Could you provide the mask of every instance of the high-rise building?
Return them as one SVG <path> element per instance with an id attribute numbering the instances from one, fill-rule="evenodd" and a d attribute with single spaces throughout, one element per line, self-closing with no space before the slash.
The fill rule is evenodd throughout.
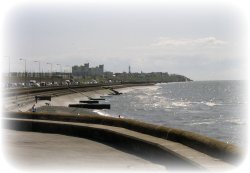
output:
<path id="1" fill-rule="evenodd" d="M 89 65 L 89 63 L 85 63 L 84 66 L 80 65 L 81 66 L 76 66 L 76 65 L 72 67 L 72 75 L 75 76 L 79 77 L 92 76 L 98 76 L 103 75 L 104 71 L 104 65 L 98 65 L 100 66 L 90 68 Z"/>

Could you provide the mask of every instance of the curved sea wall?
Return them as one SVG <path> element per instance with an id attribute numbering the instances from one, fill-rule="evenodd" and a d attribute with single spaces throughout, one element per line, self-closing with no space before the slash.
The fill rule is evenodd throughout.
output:
<path id="1" fill-rule="evenodd" d="M 3 118 L 4 126 L 7 129 L 28 132 L 58 134 L 75 137 L 78 137 L 87 139 L 104 144 L 121 151 L 135 155 L 151 162 L 159 164 L 165 167 L 166 169 L 171 170 L 183 169 L 188 170 L 218 170 L 214 168 L 211 168 L 205 164 L 200 163 L 195 160 L 190 159 L 175 152 L 172 152 L 167 148 L 163 146 L 159 146 L 158 142 L 153 140 L 152 137 L 150 139 L 144 138 L 142 134 L 137 135 L 133 134 L 138 132 L 118 128 L 117 127 L 101 125 L 94 124 L 78 123 L 57 121 L 43 120 L 25 119 L 5 118 L 4 120 Z M 222 163 L 222 168 L 228 170 L 235 167 L 227 164 Z M 101 151 L 105 153 L 110 151 Z M 86 143 L 82 143 L 82 145 L 86 145 Z"/>
<path id="2" fill-rule="evenodd" d="M 4 90 L 4 95 L 17 95 L 28 94 L 45 92 L 49 91 L 64 90 L 68 90 L 69 87 L 67 86 L 54 86 L 52 87 L 40 87 L 24 88 L 20 88 L 14 89 Z M 103 89 L 102 87 L 106 87 L 119 88 L 131 87 L 136 86 L 147 86 L 154 85 L 154 83 L 141 83 L 137 82 L 139 83 L 126 83 L 109 85 L 105 84 L 98 84 L 80 85 L 70 85 L 70 88 L 75 89 L 77 89 L 82 88 L 87 90 L 85 91 L 91 91 Z"/>
<path id="3" fill-rule="evenodd" d="M 164 126 L 160 126 L 129 119 L 124 119 L 111 117 L 107 117 L 95 115 L 86 115 L 64 114 L 38 113 L 23 112 L 5 112 L 4 115 L 7 118 L 31 119 L 46 120 L 60 121 L 69 122 L 78 122 L 94 124 L 98 124 L 125 128 L 131 130 L 142 133 L 161 138 L 180 143 L 187 146 L 211 156 L 221 159 L 232 164 L 236 164 L 240 162 L 243 156 L 243 152 L 237 147 L 231 144 L 229 144 L 204 136 L 194 133 L 178 129 L 170 128 Z"/>

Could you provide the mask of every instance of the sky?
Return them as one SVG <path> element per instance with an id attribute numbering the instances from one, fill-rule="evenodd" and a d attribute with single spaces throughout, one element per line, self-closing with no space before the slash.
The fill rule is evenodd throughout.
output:
<path id="1" fill-rule="evenodd" d="M 68 71 L 71 65 L 83 65 L 89 61 L 91 68 L 103 63 L 105 71 L 120 72 L 128 72 L 128 66 L 131 66 L 131 72 L 165 72 L 184 75 L 194 80 L 239 80 L 246 79 L 247 60 L 245 53 L 245 40 L 246 30 L 244 16 L 239 9 L 229 4 L 221 3 L 193 3 L 189 4 L 159 3 L 133 3 L 124 5 L 112 3 L 101 4 L 95 3 L 28 3 L 17 5 L 10 9 L 5 16 L 3 25 L 4 45 L 3 51 L 5 66 L 5 71 L 8 71 L 8 64 L 10 59 L 10 71 L 24 71 L 24 61 L 19 58 L 25 59 L 27 71 L 38 72 L 38 63 L 33 61 L 40 61 L 41 71 L 46 72 L 50 71 L 51 65 L 53 71 Z"/>

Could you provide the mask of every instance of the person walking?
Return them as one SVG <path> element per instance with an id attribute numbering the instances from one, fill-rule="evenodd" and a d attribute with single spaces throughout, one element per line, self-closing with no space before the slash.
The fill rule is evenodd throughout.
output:
<path id="1" fill-rule="evenodd" d="M 36 112 L 36 110 L 35 103 L 32 107 L 32 112 Z"/>

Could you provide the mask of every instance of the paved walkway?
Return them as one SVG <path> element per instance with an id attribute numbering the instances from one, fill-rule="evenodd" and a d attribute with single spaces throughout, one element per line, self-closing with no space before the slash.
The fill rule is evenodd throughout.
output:
<path id="1" fill-rule="evenodd" d="M 128 154 L 106 145 L 86 139 L 61 135 L 44 133 L 26 132 L 10 130 L 3 130 L 4 148 L 6 158 L 15 168 L 23 170 L 51 170 L 77 170 L 95 170 L 99 171 L 108 170 L 143 171 L 145 170 L 154 172 L 155 171 L 166 171 L 165 167 L 150 162 L 134 155 Z"/>
<path id="2" fill-rule="evenodd" d="M 140 141 L 146 144 L 150 144 L 158 147 L 168 152 L 173 154 L 177 157 L 187 161 L 188 162 L 193 165 L 196 165 L 207 170 L 211 170 L 215 171 L 222 170 L 230 170 L 234 168 L 236 168 L 235 167 L 221 160 L 217 159 L 195 150 L 179 143 L 174 142 L 148 135 L 137 132 L 122 128 L 118 127 L 109 126 L 96 124 L 76 123 L 70 122 L 48 121 L 49 120 L 28 120 L 30 119 L 23 120 L 12 118 L 8 120 L 14 121 L 35 122 L 40 123 L 42 127 L 46 128 L 46 125 L 52 126 L 54 127 L 58 125 L 63 126 L 70 126 L 72 131 L 72 128 L 79 126 L 83 126 L 85 128 L 89 128 L 95 131 L 95 129 L 100 129 L 100 130 L 108 132 L 125 136 L 129 138 L 135 139 Z M 104 156 L 106 157 L 100 157 L 106 160 L 109 157 Z M 92 148 L 92 144 L 88 144 L 90 148 Z M 114 161 L 118 160 L 114 156 Z M 99 158 L 98 154 L 96 157 L 98 160 Z M 110 151 L 108 150 L 102 150 L 108 152 Z M 130 158 L 126 158 L 126 159 L 130 160 Z M 181 164 L 179 167 L 181 168 Z M 72 147 L 68 147 L 71 148 L 72 150 Z M 47 149 L 50 150 L 50 148 Z M 117 162 L 120 163 L 120 161 Z"/>

